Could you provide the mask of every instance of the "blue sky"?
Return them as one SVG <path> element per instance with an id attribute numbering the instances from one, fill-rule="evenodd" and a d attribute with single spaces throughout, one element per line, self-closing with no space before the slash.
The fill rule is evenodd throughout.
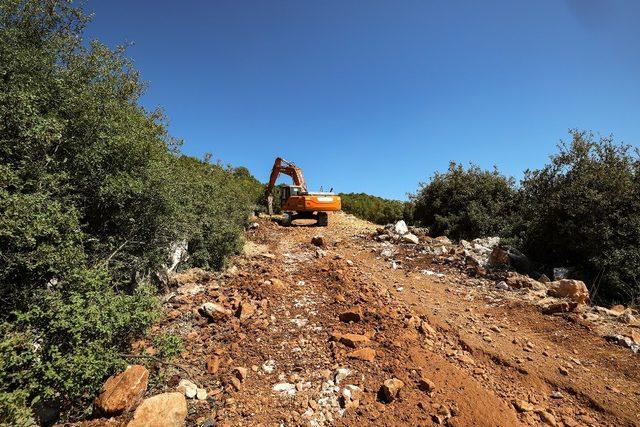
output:
<path id="1" fill-rule="evenodd" d="M 147 108 L 162 106 L 169 118 L 171 135 L 184 139 L 183 152 L 200 157 L 208 151 L 225 163 L 247 166 L 257 178 L 265 182 L 276 155 L 294 161 L 303 168 L 311 189 L 334 187 L 335 191 L 368 193 L 402 199 L 437 170 L 445 170 L 450 160 L 489 168 L 495 165 L 504 173 L 520 178 L 524 169 L 542 167 L 569 128 L 590 129 L 637 146 L 640 135 L 640 0 L 376 1 L 151 1 L 93 0 L 85 6 L 96 15 L 86 34 L 110 45 L 134 42 L 128 53 L 150 86 L 142 101 Z"/>

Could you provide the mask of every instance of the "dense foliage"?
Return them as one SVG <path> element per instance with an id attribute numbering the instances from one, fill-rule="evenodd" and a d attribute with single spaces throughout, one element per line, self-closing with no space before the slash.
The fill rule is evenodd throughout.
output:
<path id="1" fill-rule="evenodd" d="M 436 173 L 429 183 L 423 185 L 412 198 L 414 202 L 414 220 L 429 227 L 433 234 L 467 239 L 498 234 L 526 253 L 537 265 L 538 269 L 550 273 L 553 267 L 568 267 L 573 269 L 573 276 L 587 281 L 594 297 L 603 301 L 637 303 L 640 297 L 640 156 L 637 149 L 616 143 L 609 137 L 596 139 L 592 133 L 571 130 L 571 143 L 561 143 L 558 153 L 552 156 L 549 164 L 539 170 L 527 171 L 520 187 L 515 187 L 512 179 L 504 177 L 496 170 L 484 171 L 475 166 L 466 169 L 453 163 L 445 174 Z"/>
<path id="2" fill-rule="evenodd" d="M 411 220 L 411 207 L 410 203 L 396 200 L 392 200 L 370 195 L 363 193 L 341 193 L 342 210 L 347 213 L 352 214 L 360 218 L 379 224 L 383 225 L 403 219 L 407 221 Z"/>
<path id="3" fill-rule="evenodd" d="M 640 159 L 638 150 L 626 145 L 616 144 L 608 137 L 596 139 L 592 133 L 571 131 L 572 139 L 569 144 L 561 144 L 558 153 L 551 157 L 551 163 L 539 170 L 527 171 L 520 190 L 521 200 L 518 212 L 519 223 L 513 227 L 521 232 L 514 234 L 521 242 L 522 247 L 532 258 L 549 266 L 566 266 L 576 268 L 575 275 L 588 281 L 593 293 L 605 300 L 627 302 L 640 300 Z"/>
<path id="4" fill-rule="evenodd" d="M 180 155 L 177 142 L 168 135 L 161 113 L 145 111 L 138 102 L 144 88 L 123 49 L 112 50 L 97 42 L 83 44 L 82 33 L 87 20 L 81 9 L 64 0 L 0 0 L 0 299 L 3 309 L 0 315 L 0 422 L 12 425 L 29 424 L 35 416 L 70 408 L 79 416 L 103 380 L 126 362 L 119 354 L 158 317 L 153 278 L 169 261 L 171 245 L 187 241 L 191 265 L 216 268 L 222 267 L 226 256 L 239 248 L 244 224 L 262 186 L 243 168 L 236 169 Z"/>
<path id="5" fill-rule="evenodd" d="M 496 169 L 487 172 L 474 165 L 466 169 L 462 165 L 451 163 L 446 173 L 435 173 L 430 182 L 423 184 L 416 194 L 412 196 L 414 221 L 428 227 L 434 235 L 445 235 L 457 239 L 469 239 L 477 237 L 500 234 L 508 225 L 513 206 L 516 192 L 513 180 L 502 176 Z"/>

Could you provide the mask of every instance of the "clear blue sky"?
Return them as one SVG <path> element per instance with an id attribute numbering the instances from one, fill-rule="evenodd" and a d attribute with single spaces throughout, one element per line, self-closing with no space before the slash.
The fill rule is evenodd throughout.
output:
<path id="1" fill-rule="evenodd" d="M 590 129 L 634 145 L 640 143 L 640 1 L 597 0 L 411 1 L 310 1 L 157 1 L 89 0 L 86 8 L 96 14 L 87 35 L 113 45 L 133 41 L 129 54 L 150 86 L 142 101 L 146 107 L 162 106 L 170 120 L 170 133 L 185 140 L 183 152 L 199 156 L 208 151 L 225 163 L 247 166 L 258 179 L 266 180 L 274 158 L 280 155 L 301 165 L 312 189 L 334 187 L 336 191 L 368 193 L 402 199 L 437 170 L 445 170 L 449 161 L 472 162 L 488 168 L 495 164 L 507 174 L 520 178 L 524 169 L 541 167 L 570 128 Z"/>

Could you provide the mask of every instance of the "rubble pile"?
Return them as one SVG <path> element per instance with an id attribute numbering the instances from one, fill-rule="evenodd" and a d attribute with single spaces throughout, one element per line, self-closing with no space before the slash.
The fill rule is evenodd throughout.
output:
<path id="1" fill-rule="evenodd" d="M 444 236 L 434 238 L 427 235 L 428 230 L 408 227 L 403 220 L 378 229 L 368 237 L 379 245 L 375 249 L 383 259 L 389 262 L 393 269 L 413 269 L 439 280 L 447 274 L 465 273 L 466 279 L 460 279 L 458 283 L 471 286 L 489 302 L 497 302 L 506 300 L 527 302 L 538 307 L 542 313 L 553 315 L 570 314 L 577 315 L 583 320 L 600 324 L 604 337 L 608 340 L 636 351 L 640 348 L 640 336 L 635 340 L 628 334 L 616 334 L 617 325 L 624 324 L 640 328 L 637 311 L 617 305 L 611 309 L 588 305 L 590 301 L 589 290 L 583 281 L 567 278 L 571 270 L 567 268 L 555 268 L 553 281 L 543 274 L 536 279 L 521 273 L 530 271 L 530 263 L 523 254 L 512 248 L 500 245 L 500 237 L 477 238 L 471 241 L 462 240 L 456 244 Z M 420 234 L 418 243 L 410 244 L 404 236 Z"/>

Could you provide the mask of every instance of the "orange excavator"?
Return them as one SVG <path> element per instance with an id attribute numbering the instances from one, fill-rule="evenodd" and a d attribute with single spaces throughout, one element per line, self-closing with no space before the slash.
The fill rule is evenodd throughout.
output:
<path id="1" fill-rule="evenodd" d="M 331 192 L 309 192 L 301 169 L 293 163 L 278 157 L 274 163 L 266 190 L 266 196 L 268 211 L 271 216 L 273 213 L 273 198 L 272 191 L 280 174 L 284 174 L 290 176 L 293 180 L 293 185 L 282 185 L 280 194 L 281 206 L 284 216 L 282 221 L 283 225 L 290 225 L 294 219 L 316 219 L 318 226 L 328 226 L 328 211 L 339 211 L 341 208 L 341 201 L 340 197 Z"/>

